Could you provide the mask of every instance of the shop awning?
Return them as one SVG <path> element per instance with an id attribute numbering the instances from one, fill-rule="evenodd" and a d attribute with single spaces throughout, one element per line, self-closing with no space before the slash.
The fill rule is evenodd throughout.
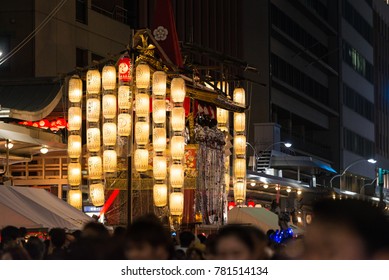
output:
<path id="1" fill-rule="evenodd" d="M 31 121 L 37 121 L 49 115 L 58 104 L 62 97 L 62 86 L 60 81 L 49 78 L 34 78 L 36 79 L 25 80 L 0 81 L 0 118 L 8 118 Z"/>
<path id="2" fill-rule="evenodd" d="M 315 158 L 303 156 L 272 156 L 270 160 L 270 167 L 277 169 L 291 169 L 298 170 L 296 169 L 305 170 L 319 170 L 337 174 L 337 172 L 328 164 Z"/>

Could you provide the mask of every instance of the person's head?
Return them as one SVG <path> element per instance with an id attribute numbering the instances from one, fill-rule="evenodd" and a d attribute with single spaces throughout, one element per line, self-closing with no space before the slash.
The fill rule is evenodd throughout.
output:
<path id="1" fill-rule="evenodd" d="M 315 204 L 313 211 L 313 219 L 312 223 L 308 228 L 304 238 L 305 246 L 304 258 L 309 259 L 371 259 L 384 248 L 389 248 L 389 242 L 387 238 L 389 231 L 388 221 L 384 214 L 381 210 L 367 202 L 356 200 L 342 199 L 344 200 L 323 200 Z"/>
<path id="2" fill-rule="evenodd" d="M 20 246 L 13 246 L 4 250 L 3 254 L 1 257 L 2 260 L 29 260 L 31 259 L 26 249 Z"/>
<path id="3" fill-rule="evenodd" d="M 255 259 L 266 259 L 267 257 L 266 249 L 267 245 L 267 237 L 263 231 L 256 227 L 252 226 L 246 228 L 250 231 L 255 247 Z"/>
<path id="4" fill-rule="evenodd" d="M 198 234 L 197 237 L 202 244 L 205 244 L 207 240 L 207 236 L 206 238 L 205 234 Z"/>
<path id="5" fill-rule="evenodd" d="M 158 259 L 160 260 L 173 258 L 174 249 L 171 238 L 168 230 L 159 222 L 158 218 L 153 215 L 149 215 L 136 219 L 129 227 L 126 236 L 126 242 L 127 244 L 125 254 L 128 259 L 139 260 L 144 260 L 148 259 L 151 260 Z"/>
<path id="6" fill-rule="evenodd" d="M 45 249 L 45 245 L 38 237 L 32 236 L 34 237 L 30 237 L 24 247 L 25 247 L 26 250 L 31 258 L 31 259 L 36 260 L 42 260 L 44 257 Z"/>
<path id="7" fill-rule="evenodd" d="M 205 249 L 204 255 L 205 259 L 209 260 L 213 260 L 216 259 L 216 243 L 217 235 L 215 234 L 209 234 L 205 243 L 206 248 Z"/>
<path id="8" fill-rule="evenodd" d="M 19 230 L 19 237 L 21 238 L 25 238 L 27 234 L 27 229 L 24 227 L 20 227 Z"/>
<path id="9" fill-rule="evenodd" d="M 217 236 L 215 250 L 216 248 L 216 258 L 226 260 L 240 260 L 255 259 L 255 243 L 253 239 L 252 232 L 248 227 L 236 225 L 227 225 L 220 230 Z"/>
<path id="10" fill-rule="evenodd" d="M 5 245 L 10 242 L 16 242 L 16 241 L 19 236 L 19 229 L 13 226 L 5 226 L 1 231 L 1 242 Z"/>
<path id="11" fill-rule="evenodd" d="M 114 229 L 113 237 L 120 238 L 124 238 L 126 234 L 126 228 L 121 226 L 119 226 Z"/>
<path id="12" fill-rule="evenodd" d="M 52 246 L 59 249 L 63 247 L 65 243 L 66 239 L 66 233 L 64 229 L 60 228 L 54 228 L 50 230 L 49 234 Z"/>
<path id="13" fill-rule="evenodd" d="M 188 248 L 195 239 L 195 235 L 192 232 L 188 231 L 184 231 L 180 233 L 179 238 L 180 242 L 180 246 L 184 248 Z"/>
<path id="14" fill-rule="evenodd" d="M 103 224 L 96 222 L 90 222 L 84 226 L 84 228 L 82 232 L 82 237 L 101 238 L 109 238 L 109 233 L 107 229 Z"/>
<path id="15" fill-rule="evenodd" d="M 190 246 L 186 252 L 186 258 L 190 260 L 203 260 L 205 259 L 204 255 L 205 251 L 205 245 L 199 242 L 196 242 Z"/>

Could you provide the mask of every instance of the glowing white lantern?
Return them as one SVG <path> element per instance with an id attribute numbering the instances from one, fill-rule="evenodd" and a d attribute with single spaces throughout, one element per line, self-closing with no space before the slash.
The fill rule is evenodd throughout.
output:
<path id="1" fill-rule="evenodd" d="M 122 113 L 118 115 L 118 135 L 121 136 L 129 136 L 131 132 L 131 123 L 132 125 L 131 119 L 131 115 L 126 113 Z"/>
<path id="2" fill-rule="evenodd" d="M 117 132 L 117 127 L 115 123 L 104 123 L 103 126 L 103 141 L 104 145 L 109 146 L 114 146 L 116 143 L 116 135 L 117 137 L 116 130 Z"/>
<path id="3" fill-rule="evenodd" d="M 130 87 L 128 86 L 119 86 L 118 91 L 118 105 L 120 109 L 130 109 L 131 107 L 131 100 Z"/>
<path id="4" fill-rule="evenodd" d="M 144 122 L 138 121 L 135 125 L 135 139 L 137 144 L 140 145 L 145 145 L 148 143 L 149 137 L 149 124 L 148 122 Z"/>
<path id="5" fill-rule="evenodd" d="M 245 113 L 234 113 L 234 130 L 237 132 L 244 132 L 245 130 Z"/>
<path id="6" fill-rule="evenodd" d="M 167 193 L 168 189 L 166 184 L 155 184 L 153 188 L 153 197 L 154 203 L 156 207 L 163 207 L 167 205 Z"/>
<path id="7" fill-rule="evenodd" d="M 153 145 L 154 151 L 158 152 L 162 152 L 166 150 L 166 129 L 164 128 L 154 128 L 153 131 Z"/>
<path id="8" fill-rule="evenodd" d="M 148 170 L 148 157 L 149 155 L 148 150 L 144 149 L 136 149 L 134 155 L 134 163 L 136 171 L 140 172 L 144 172 Z"/>
<path id="9" fill-rule="evenodd" d="M 243 202 L 245 200 L 246 196 L 246 186 L 245 182 L 235 182 L 234 185 L 234 190 L 233 188 L 234 194 L 234 198 L 236 202 Z"/>
<path id="10" fill-rule="evenodd" d="M 166 104 L 165 100 L 158 100 L 154 99 L 153 102 L 153 119 L 154 123 L 158 124 L 165 123 L 166 121 Z"/>
<path id="11" fill-rule="evenodd" d="M 91 99 L 87 99 L 86 111 L 87 115 L 87 121 L 90 122 L 99 122 L 100 118 L 100 100 L 96 98 L 89 98 Z"/>
<path id="12" fill-rule="evenodd" d="M 75 208 L 81 210 L 82 208 L 82 194 L 81 190 L 69 190 L 68 193 L 68 199 L 67 197 L 68 204 L 69 204 Z"/>
<path id="13" fill-rule="evenodd" d="M 155 71 L 153 75 L 153 79 L 152 90 L 154 95 L 156 96 L 160 96 L 164 97 L 166 93 L 166 73 L 162 71 Z"/>
<path id="14" fill-rule="evenodd" d="M 104 205 L 105 200 L 104 189 L 104 185 L 101 183 L 95 183 L 97 184 L 92 184 L 88 187 L 90 188 L 89 191 L 90 199 L 93 205 L 96 206 L 100 206 Z"/>
<path id="15" fill-rule="evenodd" d="M 82 111 L 80 107 L 70 107 L 68 111 L 68 130 L 71 131 L 81 130 L 82 118 Z"/>
<path id="16" fill-rule="evenodd" d="M 171 84 L 171 95 L 172 101 L 176 103 L 180 103 L 184 102 L 185 96 L 186 94 L 185 83 L 184 79 L 180 78 L 173 78 Z"/>
<path id="17" fill-rule="evenodd" d="M 112 119 L 116 117 L 117 106 L 116 101 L 116 96 L 112 94 L 107 94 L 103 96 L 103 114 L 104 118 L 108 119 Z"/>
<path id="18" fill-rule="evenodd" d="M 102 179 L 103 170 L 102 165 L 102 160 L 100 156 L 92 156 L 88 158 L 88 171 L 89 179 L 95 180 L 96 179 Z"/>
<path id="19" fill-rule="evenodd" d="M 179 164 L 172 164 L 170 168 L 170 183 L 172 188 L 182 188 L 184 183 L 184 170 L 183 165 Z"/>
<path id="20" fill-rule="evenodd" d="M 185 128 L 185 109 L 181 107 L 176 107 L 172 109 L 172 130 L 175 131 L 183 131 Z"/>
<path id="21" fill-rule="evenodd" d="M 104 90 L 114 90 L 116 87 L 116 70 L 115 66 L 111 65 L 107 65 L 103 67 L 102 74 L 102 85 Z"/>
<path id="22" fill-rule="evenodd" d="M 86 85 L 87 93 L 90 94 L 97 94 L 100 92 L 101 84 L 101 77 L 100 72 L 96 69 L 92 69 L 94 70 L 89 70 L 87 71 L 86 80 Z"/>
<path id="23" fill-rule="evenodd" d="M 78 162 L 74 163 L 69 163 L 68 166 L 68 181 L 69 185 L 74 186 L 78 186 L 81 184 L 82 176 L 81 171 L 81 167 L 80 163 L 76 163 Z"/>
<path id="24" fill-rule="evenodd" d="M 236 135 L 234 138 L 234 149 L 236 154 L 239 155 L 244 155 L 246 152 L 246 137 L 243 135 Z"/>
<path id="25" fill-rule="evenodd" d="M 116 172 L 117 168 L 117 155 L 116 151 L 112 150 L 105 150 L 103 154 L 103 168 L 104 172 L 111 173 Z"/>
<path id="26" fill-rule="evenodd" d="M 82 82 L 80 78 L 76 75 L 75 75 L 70 78 L 68 87 L 68 93 L 69 101 L 75 103 L 81 102 L 82 96 Z"/>
<path id="27" fill-rule="evenodd" d="M 170 148 L 171 152 L 171 155 L 173 159 L 181 159 L 184 157 L 185 151 L 185 138 L 182 136 L 173 136 L 171 139 L 171 144 Z"/>
<path id="28" fill-rule="evenodd" d="M 166 178 L 167 174 L 167 162 L 166 157 L 162 156 L 157 156 L 153 157 L 153 175 L 156 180 L 163 180 Z"/>
<path id="29" fill-rule="evenodd" d="M 246 174 L 246 161 L 243 157 L 243 159 L 239 158 L 236 158 L 234 161 L 234 174 L 235 178 L 245 178 Z"/>
<path id="30" fill-rule="evenodd" d="M 170 214 L 174 216 L 180 216 L 183 214 L 184 202 L 184 197 L 183 193 L 179 192 L 174 192 L 170 194 L 169 202 L 169 206 Z"/>
<path id="31" fill-rule="evenodd" d="M 82 150 L 81 136 L 79 135 L 70 135 L 68 138 L 68 154 L 69 158 L 79 158 L 81 154 Z"/>
<path id="32" fill-rule="evenodd" d="M 136 94 L 135 97 L 135 105 L 136 115 L 139 117 L 147 117 L 149 114 L 150 102 L 150 98 L 148 94 Z"/>
<path id="33" fill-rule="evenodd" d="M 149 87 L 150 83 L 150 69 L 148 65 L 146 64 L 139 64 L 136 68 L 136 84 L 137 88 L 142 89 L 146 89 Z"/>
<path id="34" fill-rule="evenodd" d="M 96 152 L 100 151 L 101 142 L 100 139 L 100 129 L 98 128 L 88 128 L 87 131 L 87 148 L 89 152 Z"/>
<path id="35" fill-rule="evenodd" d="M 235 88 L 235 89 L 233 93 L 233 101 L 238 103 L 244 106 L 245 106 L 245 90 L 242 88 Z"/>
<path id="36" fill-rule="evenodd" d="M 228 111 L 224 109 L 220 108 L 217 108 L 217 121 L 219 125 L 224 124 L 222 125 L 226 125 L 228 121 Z"/>

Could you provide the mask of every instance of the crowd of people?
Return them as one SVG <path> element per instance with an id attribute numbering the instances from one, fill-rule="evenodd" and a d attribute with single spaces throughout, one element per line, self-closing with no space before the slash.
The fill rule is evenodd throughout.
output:
<path id="1" fill-rule="evenodd" d="M 307 227 L 303 237 L 290 239 L 280 244 L 269 238 L 269 234 L 254 226 L 242 225 L 227 225 L 221 228 L 217 233 L 208 235 L 202 234 L 195 235 L 192 231 L 182 231 L 177 236 L 173 234 L 153 215 L 149 215 L 138 218 L 127 228 L 117 226 L 112 233 L 102 224 L 94 222 L 85 225 L 82 231 L 68 232 L 60 228 L 54 228 L 49 231 L 49 238 L 44 241 L 34 236 L 25 239 L 26 229 L 10 226 L 4 227 L 1 231 L 0 259 L 5 260 L 93 260 L 97 259 L 134 260 L 181 260 L 185 259 L 194 260 L 239 260 L 290 259 L 389 259 L 389 220 L 382 210 L 364 201 L 352 200 L 324 200 L 317 203 L 313 210 L 314 215 L 312 223 Z"/>

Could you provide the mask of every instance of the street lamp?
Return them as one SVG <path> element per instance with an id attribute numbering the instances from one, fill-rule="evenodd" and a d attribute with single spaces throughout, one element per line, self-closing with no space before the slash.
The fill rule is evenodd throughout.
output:
<path id="1" fill-rule="evenodd" d="M 356 161 L 353 162 L 347 166 L 341 174 L 338 174 L 334 176 L 330 179 L 330 186 L 332 189 L 332 183 L 335 178 L 342 177 L 347 171 L 348 170 L 353 166 L 360 163 L 364 162 L 368 161 L 367 162 L 371 164 L 375 164 L 377 161 L 374 159 L 372 158 L 367 160 L 365 159 L 360 159 Z"/>

